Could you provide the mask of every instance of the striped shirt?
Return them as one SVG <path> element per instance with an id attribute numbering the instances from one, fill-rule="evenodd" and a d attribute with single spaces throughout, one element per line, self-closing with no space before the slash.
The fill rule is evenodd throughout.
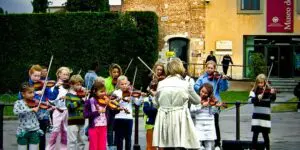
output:
<path id="1" fill-rule="evenodd" d="M 254 107 L 253 112 L 251 125 L 252 125 L 251 131 L 254 132 L 265 132 L 270 133 L 271 125 L 271 101 L 274 101 L 276 98 L 276 94 L 273 94 L 265 92 L 262 99 L 259 102 L 257 92 L 251 91 L 249 96 L 249 100 L 248 101 L 254 104 Z"/>

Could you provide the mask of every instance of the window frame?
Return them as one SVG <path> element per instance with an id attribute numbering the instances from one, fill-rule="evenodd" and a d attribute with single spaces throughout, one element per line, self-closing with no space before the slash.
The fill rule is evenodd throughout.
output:
<path id="1" fill-rule="evenodd" d="M 259 1 L 260 7 L 259 5 L 260 9 L 258 10 L 242 10 L 241 8 L 241 4 L 242 0 L 237 0 L 237 13 L 240 14 L 262 14 L 264 10 L 264 4 L 265 0 L 259 0 Z"/>
<path id="2" fill-rule="evenodd" d="M 300 14 L 300 0 L 298 0 L 295 2 L 297 3 L 293 5 L 296 5 L 296 13 L 299 14 Z"/>

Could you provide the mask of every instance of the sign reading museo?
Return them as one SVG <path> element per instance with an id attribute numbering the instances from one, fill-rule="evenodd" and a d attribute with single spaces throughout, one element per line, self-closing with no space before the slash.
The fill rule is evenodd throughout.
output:
<path id="1" fill-rule="evenodd" d="M 293 21 L 294 4 L 293 0 L 267 0 L 267 32 L 293 32 Z"/>

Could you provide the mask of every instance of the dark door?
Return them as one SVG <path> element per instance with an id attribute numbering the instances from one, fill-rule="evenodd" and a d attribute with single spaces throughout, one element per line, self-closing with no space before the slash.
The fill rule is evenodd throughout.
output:
<path id="1" fill-rule="evenodd" d="M 268 66 L 269 66 L 268 73 L 271 68 L 272 64 L 273 64 L 273 65 L 270 76 L 273 76 L 278 77 L 279 75 L 279 47 L 277 46 L 268 46 L 266 47 L 267 51 L 267 54 L 264 56 L 268 56 L 265 58 Z"/>
<path id="2" fill-rule="evenodd" d="M 187 62 L 187 56 L 188 48 L 189 40 L 185 38 L 171 38 L 173 39 L 169 39 L 169 50 L 171 50 L 175 52 L 176 56 L 177 57 L 181 59 L 183 61 Z"/>
<path id="3" fill-rule="evenodd" d="M 293 61 L 292 57 L 293 47 L 288 45 L 289 46 L 280 46 L 279 48 L 280 52 L 279 63 L 279 77 L 288 78 L 288 77 L 292 77 L 293 73 L 293 66 L 292 59 Z"/>

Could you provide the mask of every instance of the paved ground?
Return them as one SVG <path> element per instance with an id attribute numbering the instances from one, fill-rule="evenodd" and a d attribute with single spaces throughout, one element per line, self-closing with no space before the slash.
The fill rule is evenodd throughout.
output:
<path id="1" fill-rule="evenodd" d="M 300 145 L 300 113 L 294 112 L 290 112 L 286 113 L 272 113 L 272 130 L 270 135 L 271 145 L 271 150 L 295 150 L 299 149 Z M 235 127 L 236 124 L 235 119 L 235 108 L 223 111 L 220 116 L 220 124 L 222 140 L 235 140 L 236 136 Z M 251 125 L 251 120 L 252 110 L 253 106 L 249 104 L 241 107 L 240 122 L 240 140 L 250 140 L 250 142 L 252 138 Z M 16 150 L 17 148 L 16 140 L 15 136 L 15 132 L 18 122 L 19 121 L 13 120 L 11 121 L 4 121 L 4 140 L 3 142 L 4 146 L 4 150 Z M 144 124 L 141 116 L 139 119 L 139 141 L 141 148 L 141 150 L 145 150 L 145 135 Z M 291 94 L 281 93 L 278 97 L 278 101 L 284 101 L 294 96 Z M 132 144 L 134 141 L 134 133 L 132 139 Z M 261 136 L 260 134 L 259 139 L 262 140 Z"/>

